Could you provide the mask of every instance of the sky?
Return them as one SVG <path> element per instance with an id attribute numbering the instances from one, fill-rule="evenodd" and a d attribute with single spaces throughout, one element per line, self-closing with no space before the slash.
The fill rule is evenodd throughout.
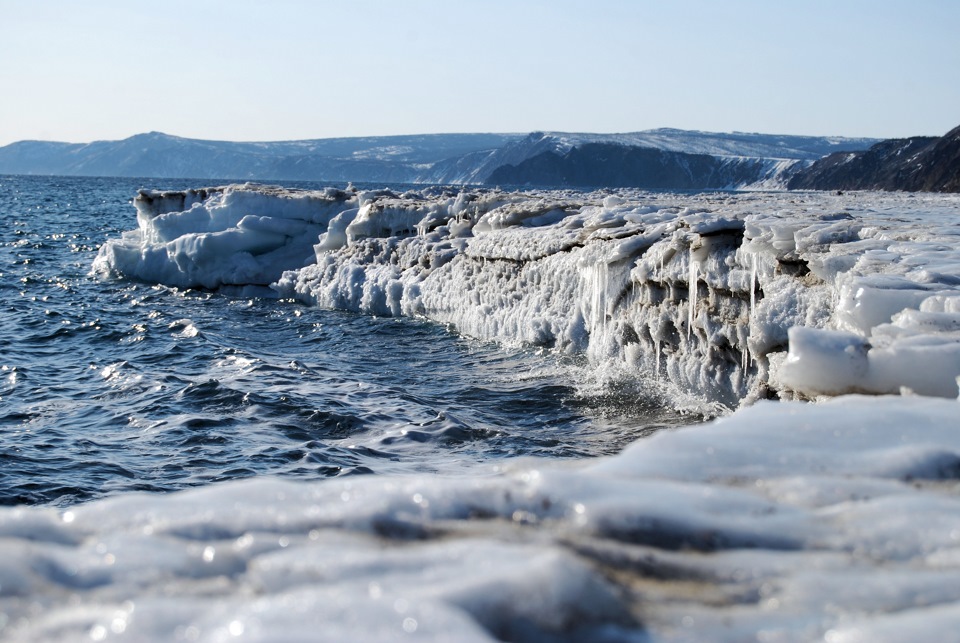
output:
<path id="1" fill-rule="evenodd" d="M 26 139 L 78 142 L 119 139 L 151 130 L 200 139 L 255 141 L 448 132 L 629 132 L 661 127 L 703 130 L 886 138 L 942 134 L 960 124 L 960 3 L 955 0 L 811 0 L 790 3 L 773 0 L 485 0 L 85 0 L 0 0 L 0 145 Z"/>

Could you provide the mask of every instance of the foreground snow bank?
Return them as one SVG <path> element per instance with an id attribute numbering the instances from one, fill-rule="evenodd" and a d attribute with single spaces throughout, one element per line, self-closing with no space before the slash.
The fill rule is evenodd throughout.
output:
<path id="1" fill-rule="evenodd" d="M 620 455 L 577 466 L 528 460 L 479 476 L 358 477 L 306 484 L 267 479 L 233 482 L 171 495 L 126 495 L 60 511 L 36 508 L 0 509 L 0 633 L 10 641 L 125 640 L 412 640 L 679 641 L 686 640 L 871 641 L 937 640 L 960 627 L 960 517 L 960 418 L 956 401 L 892 397 L 844 397 L 820 405 L 763 402 L 710 424 L 663 432 L 639 441 Z"/>
<path id="2" fill-rule="evenodd" d="M 465 334 L 506 342 L 524 342 L 587 355 L 598 363 L 656 375 L 682 390 L 730 406 L 765 396 L 812 397 L 853 392 L 918 394 L 956 397 L 960 362 L 960 200 L 956 196 L 885 194 L 762 193 L 677 195 L 625 191 L 589 193 L 427 189 L 408 193 L 337 191 L 307 192 L 247 185 L 173 193 L 142 192 L 137 201 L 140 229 L 103 245 L 93 269 L 176 286 L 205 287 L 272 283 L 282 295 L 314 304 L 386 315 L 417 315 L 451 324 Z"/>

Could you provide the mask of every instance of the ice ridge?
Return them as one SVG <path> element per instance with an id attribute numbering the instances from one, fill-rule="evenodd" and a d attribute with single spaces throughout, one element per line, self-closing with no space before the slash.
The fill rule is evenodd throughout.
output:
<path id="1" fill-rule="evenodd" d="M 960 251 L 956 250 L 958 198 L 945 195 L 787 193 L 667 194 L 631 190 L 510 192 L 494 189 L 422 189 L 408 192 L 340 190 L 302 191 L 245 184 L 173 193 L 142 191 L 136 201 L 139 229 L 104 244 L 94 264 L 95 271 L 181 287 L 220 288 L 270 285 L 278 294 L 315 305 L 386 315 L 420 316 L 451 325 L 466 335 L 508 343 L 525 343 L 588 357 L 593 363 L 655 377 L 684 392 L 730 407 L 765 397 L 807 398 L 848 393 L 905 393 L 957 397 L 960 356 Z"/>

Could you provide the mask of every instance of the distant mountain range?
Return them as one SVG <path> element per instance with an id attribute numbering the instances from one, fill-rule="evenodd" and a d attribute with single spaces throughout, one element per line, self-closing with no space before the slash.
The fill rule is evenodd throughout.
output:
<path id="1" fill-rule="evenodd" d="M 725 134 L 671 129 L 660 129 L 624 134 L 586 134 L 543 132 L 528 134 L 447 134 L 326 139 L 280 142 L 244 143 L 188 139 L 152 132 L 117 141 L 99 141 L 87 144 L 23 141 L 0 148 L 0 174 L 23 174 L 189 178 L 217 180 L 289 180 L 384 183 L 474 184 L 598 187 L 617 186 L 675 189 L 710 189 L 756 187 L 783 187 L 792 176 L 824 156 L 840 150 L 861 151 L 876 143 L 877 139 L 765 135 L 752 133 Z"/>
<path id="2" fill-rule="evenodd" d="M 784 136 L 750 133 L 716 133 L 668 129 L 619 134 L 536 132 L 529 134 L 446 134 L 345 138 L 253 143 L 195 140 L 153 132 L 117 141 L 99 141 L 87 144 L 23 141 L 0 148 L 0 174 L 22 174 L 180 178 L 204 180 L 287 180 L 376 183 L 477 184 L 550 187 L 631 187 L 686 190 L 745 188 L 774 188 L 836 190 L 864 189 L 960 192 L 960 126 L 943 136 L 884 140 L 860 138 Z"/>

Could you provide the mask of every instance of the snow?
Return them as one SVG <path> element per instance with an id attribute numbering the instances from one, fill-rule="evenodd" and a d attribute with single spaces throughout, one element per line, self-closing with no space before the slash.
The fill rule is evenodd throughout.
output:
<path id="1" fill-rule="evenodd" d="M 103 245 L 93 270 L 182 287 L 272 285 L 279 294 L 312 304 L 384 315 L 418 315 L 451 325 L 467 335 L 509 343 L 528 343 L 590 358 L 598 366 L 657 376 L 675 391 L 731 408 L 767 396 L 811 398 L 855 392 L 900 393 L 956 397 L 960 365 L 960 258 L 957 196 L 865 193 L 716 193 L 681 195 L 624 190 L 592 192 L 423 189 L 409 192 L 336 190 L 313 192 L 239 184 L 180 193 L 142 192 L 137 200 L 139 229 Z"/>
<path id="2" fill-rule="evenodd" d="M 170 495 L 130 494 L 64 509 L 0 508 L 0 632 L 10 641 L 133 640 L 412 640 L 783 641 L 939 640 L 960 622 L 960 501 L 955 490 L 960 462 L 960 417 L 955 400 L 890 396 L 845 396 L 821 404 L 761 402 L 712 423 L 659 433 L 635 443 L 619 455 L 573 466 L 531 459 L 461 476 L 360 477 L 307 484 L 266 478 L 230 482 Z"/>

